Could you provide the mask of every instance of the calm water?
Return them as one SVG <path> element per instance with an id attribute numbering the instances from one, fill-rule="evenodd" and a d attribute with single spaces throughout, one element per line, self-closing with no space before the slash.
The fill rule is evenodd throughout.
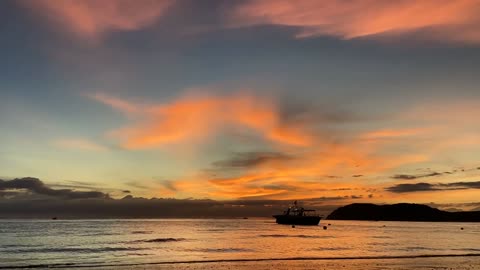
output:
<path id="1" fill-rule="evenodd" d="M 322 221 L 320 226 L 309 227 L 277 225 L 271 219 L 228 219 L 222 220 L 202 219 L 161 219 L 157 220 L 43 220 L 0 220 L 0 267 L 13 266 L 51 264 L 93 265 L 184 261 L 316 257 L 413 256 L 427 254 L 436 254 L 443 255 L 480 253 L 480 224 L 470 223 L 431 223 L 336 221 Z M 331 223 L 326 231 L 321 226 Z"/>

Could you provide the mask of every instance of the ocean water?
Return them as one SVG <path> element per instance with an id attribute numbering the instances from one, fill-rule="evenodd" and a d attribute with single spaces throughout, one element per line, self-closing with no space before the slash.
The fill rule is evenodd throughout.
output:
<path id="1" fill-rule="evenodd" d="M 118 265 L 137 265 L 166 262 L 224 261 L 302 258 L 327 258 L 344 259 L 373 257 L 377 258 L 390 257 L 413 257 L 426 255 L 445 256 L 468 254 L 480 254 L 480 224 L 476 223 L 385 222 L 352 221 L 321 221 L 320 227 L 276 225 L 273 219 L 151 219 L 149 220 L 0 220 L 0 268 L 12 267 L 49 265 L 59 267 Z"/>

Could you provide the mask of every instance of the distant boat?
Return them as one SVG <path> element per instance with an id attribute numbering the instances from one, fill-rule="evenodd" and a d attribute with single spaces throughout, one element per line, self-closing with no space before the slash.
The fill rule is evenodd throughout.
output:
<path id="1" fill-rule="evenodd" d="M 277 224 L 300 225 L 318 225 L 321 219 L 321 217 L 317 214 L 315 210 L 309 209 L 305 209 L 302 207 L 297 207 L 297 202 L 295 201 L 293 206 L 291 206 L 280 215 L 272 215 L 276 220 Z"/>

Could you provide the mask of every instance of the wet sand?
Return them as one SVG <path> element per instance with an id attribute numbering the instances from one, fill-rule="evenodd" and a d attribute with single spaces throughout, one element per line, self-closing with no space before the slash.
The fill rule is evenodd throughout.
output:
<path id="1" fill-rule="evenodd" d="M 267 270 L 274 269 L 285 270 L 289 269 L 322 270 L 335 270 L 339 269 L 348 270 L 440 270 L 476 270 L 480 269 L 480 256 L 462 256 L 460 257 L 406 258 L 390 259 L 358 259 L 336 260 L 292 260 L 260 261 L 226 262 L 196 263 L 153 264 L 149 265 L 140 265 L 107 267 L 93 268 L 96 269 L 145 269 L 151 270 L 155 269 L 192 270 L 217 269 L 224 270 L 247 270 L 251 269 L 260 270 Z"/>

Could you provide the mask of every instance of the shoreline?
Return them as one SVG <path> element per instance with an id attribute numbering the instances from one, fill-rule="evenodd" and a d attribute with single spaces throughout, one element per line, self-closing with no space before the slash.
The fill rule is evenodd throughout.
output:
<path id="1" fill-rule="evenodd" d="M 332 265 L 351 264 L 356 265 L 360 264 L 364 266 L 381 264 L 384 267 L 390 264 L 403 264 L 414 261 L 422 261 L 448 264 L 448 266 L 431 265 L 428 267 L 445 267 L 449 269 L 480 269 L 480 253 L 468 253 L 466 254 L 424 254 L 416 255 L 382 256 L 332 257 L 306 257 L 274 258 L 230 259 L 208 260 L 173 261 L 137 263 L 101 264 L 77 264 L 73 263 L 55 264 L 47 264 L 8 266 L 0 266 L 0 269 L 21 269 L 46 268 L 69 269 L 75 268 L 90 269 L 116 269 L 120 268 L 125 269 L 141 268 L 146 269 L 208 269 L 221 267 L 225 267 L 229 269 L 241 269 L 248 266 L 258 269 L 257 265 L 268 265 L 268 270 L 275 265 L 275 267 L 284 265 L 289 267 L 285 269 L 296 269 L 296 265 L 306 265 L 305 263 L 320 265 Z M 474 268 L 452 268 L 448 261 L 456 261 L 454 266 L 458 266 L 458 261 L 464 261 L 470 263 Z M 403 268 L 393 268 L 397 270 Z M 380 268 L 383 269 L 391 269 L 389 268 Z M 416 268 L 407 268 L 410 269 L 418 269 Z M 428 268 L 417 268 L 420 269 L 426 269 Z M 304 269 L 303 267 L 297 269 Z"/>

